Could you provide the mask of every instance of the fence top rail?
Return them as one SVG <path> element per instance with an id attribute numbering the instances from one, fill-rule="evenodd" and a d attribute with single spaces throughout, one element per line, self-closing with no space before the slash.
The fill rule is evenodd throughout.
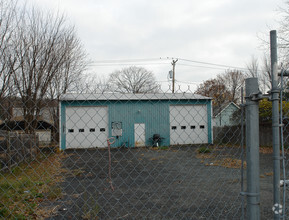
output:
<path id="1" fill-rule="evenodd" d="M 85 93 L 77 94 L 79 93 L 68 93 L 70 94 L 66 94 L 62 95 L 60 100 L 64 101 L 77 100 L 184 100 L 193 99 L 210 100 L 213 98 L 203 96 L 198 94 L 190 93 L 157 93 L 151 94 L 153 93 L 134 94 L 114 93 L 97 93 L 93 94 Z"/>

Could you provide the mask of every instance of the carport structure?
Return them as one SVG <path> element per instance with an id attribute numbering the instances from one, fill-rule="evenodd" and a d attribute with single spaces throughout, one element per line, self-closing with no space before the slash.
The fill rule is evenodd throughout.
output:
<path id="1" fill-rule="evenodd" d="M 107 147 L 107 138 L 111 137 L 115 137 L 116 141 L 112 147 L 118 147 L 122 146 L 129 147 L 148 146 L 152 145 L 152 137 L 157 133 L 161 138 L 160 146 L 180 145 L 212 143 L 212 109 L 211 98 L 191 93 L 169 93 L 147 94 L 133 94 L 105 93 L 103 94 L 66 94 L 61 97 L 60 107 L 61 145 L 61 149 L 78 148 L 102 148 Z"/>

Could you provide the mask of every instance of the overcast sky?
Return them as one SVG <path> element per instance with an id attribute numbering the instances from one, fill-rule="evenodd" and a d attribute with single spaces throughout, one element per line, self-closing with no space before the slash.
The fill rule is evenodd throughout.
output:
<path id="1" fill-rule="evenodd" d="M 143 66 L 155 73 L 157 80 L 168 85 L 168 72 L 171 68 L 171 57 L 238 67 L 245 67 L 253 55 L 261 58 L 264 52 L 260 48 L 261 43 L 257 36 L 261 34 L 269 34 L 270 29 L 278 29 L 276 20 L 280 17 L 277 7 L 285 7 L 284 0 L 182 0 L 176 1 L 168 0 L 46 0 L 28 0 L 28 3 L 34 4 L 45 10 L 59 11 L 65 14 L 70 22 L 75 25 L 79 37 L 94 64 L 90 66 L 89 71 L 96 76 L 107 75 L 116 69 L 120 69 L 130 65 L 138 65 Z M 214 77 L 225 70 L 220 67 L 179 60 L 176 65 L 176 79 L 184 85 L 201 82 Z M 110 64 L 102 64 L 107 60 L 123 60 L 122 65 Z M 148 59 L 145 63 L 141 60 L 130 62 L 135 59 Z M 212 67 L 217 69 L 199 67 L 199 66 Z"/>

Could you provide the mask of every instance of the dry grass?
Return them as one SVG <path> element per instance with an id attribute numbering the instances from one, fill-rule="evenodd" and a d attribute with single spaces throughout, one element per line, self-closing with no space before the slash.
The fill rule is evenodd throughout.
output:
<path id="1" fill-rule="evenodd" d="M 54 153 L 49 155 L 41 155 L 35 160 L 29 163 L 23 164 L 13 169 L 11 173 L 0 174 L 0 218 L 9 219 L 40 219 L 48 217 L 58 208 L 54 207 L 50 210 L 40 207 L 40 203 L 57 199 L 62 196 L 62 191 L 59 185 L 63 180 L 61 173 L 66 170 L 61 169 L 61 159 L 65 156 L 61 153 L 55 154 Z"/>
<path id="2" fill-rule="evenodd" d="M 265 154 L 272 154 L 273 152 L 273 148 L 271 147 L 260 147 L 259 152 Z"/>
<path id="3" fill-rule="evenodd" d="M 222 158 L 220 159 L 211 161 L 210 163 L 207 163 L 204 165 L 209 166 L 219 166 L 229 168 L 240 169 L 242 165 L 242 161 L 240 159 L 228 158 Z M 246 168 L 246 163 L 244 160 L 244 168 Z"/>
<path id="4" fill-rule="evenodd" d="M 199 153 L 195 156 L 199 159 L 210 159 L 215 158 L 218 156 L 216 154 L 210 153 Z"/>
<path id="5" fill-rule="evenodd" d="M 265 176 L 273 176 L 273 172 L 268 172 L 263 174 L 267 175 Z"/>
<path id="6" fill-rule="evenodd" d="M 198 159 L 201 159 L 201 163 L 205 163 L 206 166 L 219 166 L 229 168 L 240 169 L 242 165 L 242 163 L 241 159 L 237 159 L 226 156 L 219 153 L 218 154 L 215 152 L 221 149 L 217 149 L 213 148 L 211 152 L 207 153 L 199 153 L 197 150 L 196 153 L 197 153 L 196 156 Z M 246 163 L 244 160 L 244 168 L 246 168 Z M 235 146 L 230 146 L 230 148 L 233 147 L 237 147 Z M 225 148 L 223 147 L 221 146 L 221 148 Z"/>
<path id="7" fill-rule="evenodd" d="M 213 151 L 221 151 L 225 149 L 226 148 L 230 148 L 228 149 L 235 148 L 240 148 L 240 145 L 232 145 L 225 144 L 221 145 L 214 145 L 211 147 L 215 150 Z M 260 153 L 266 154 L 270 154 L 273 153 L 273 149 L 272 146 L 261 146 L 259 149 Z M 246 146 L 245 147 L 246 149 Z"/>

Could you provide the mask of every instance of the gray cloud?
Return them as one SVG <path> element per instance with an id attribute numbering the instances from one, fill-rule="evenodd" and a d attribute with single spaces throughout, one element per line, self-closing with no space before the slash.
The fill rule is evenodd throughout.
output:
<path id="1" fill-rule="evenodd" d="M 246 0 L 242 1 L 236 0 L 209 0 L 199 1 L 193 0 L 167 1 L 159 0 L 108 0 L 104 1 L 96 0 L 30 0 L 30 2 L 52 10 L 62 10 L 75 25 L 82 41 L 92 60 L 147 58 L 153 57 L 170 56 L 179 57 L 208 62 L 226 64 L 234 66 L 244 66 L 253 54 L 259 56 L 263 52 L 257 50 L 260 43 L 256 37 L 259 32 L 269 32 L 267 24 L 276 25 L 275 20 L 277 16 L 276 10 L 279 5 L 283 4 L 283 0 L 270 0 L 266 1 L 258 0 Z M 202 68 L 183 66 L 179 65 L 177 69 L 178 73 L 177 78 L 182 81 L 202 81 L 212 77 L 223 71 Z M 146 66 L 156 74 L 158 80 L 163 81 L 167 79 L 167 72 L 171 69 L 170 62 L 165 65 L 156 65 Z M 104 67 L 95 66 L 91 71 L 98 73 L 107 74 L 113 71 L 118 66 Z"/>

